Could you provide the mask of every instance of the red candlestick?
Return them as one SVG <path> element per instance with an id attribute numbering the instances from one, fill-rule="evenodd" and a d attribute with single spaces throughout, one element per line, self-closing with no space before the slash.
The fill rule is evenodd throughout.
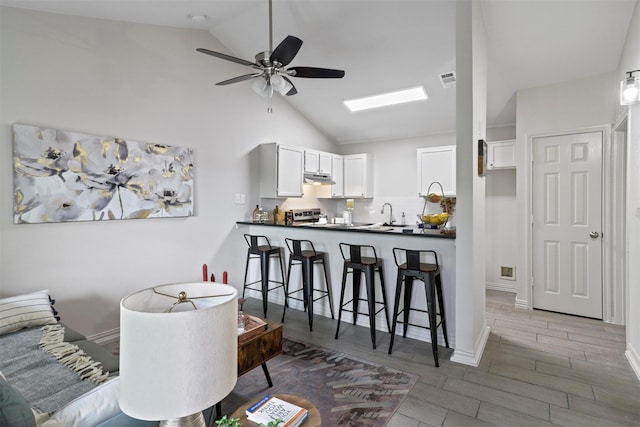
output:
<path id="1" fill-rule="evenodd" d="M 202 269 L 203 278 L 203 282 L 206 282 L 208 277 L 208 268 L 206 264 L 203 264 Z"/>
<path id="2" fill-rule="evenodd" d="M 228 275 L 227 271 L 224 271 L 223 274 L 223 284 L 228 284 Z"/>

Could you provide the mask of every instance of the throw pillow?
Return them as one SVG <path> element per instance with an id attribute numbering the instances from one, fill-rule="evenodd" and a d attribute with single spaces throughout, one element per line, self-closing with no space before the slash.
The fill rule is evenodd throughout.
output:
<path id="1" fill-rule="evenodd" d="M 17 331 L 23 328 L 57 323 L 53 313 L 48 290 L 44 290 L 38 292 L 0 299 L 0 335 Z"/>
<path id="2" fill-rule="evenodd" d="M 35 418 L 30 406 L 23 396 L 0 376 L 0 426 L 15 427 L 35 427 Z"/>

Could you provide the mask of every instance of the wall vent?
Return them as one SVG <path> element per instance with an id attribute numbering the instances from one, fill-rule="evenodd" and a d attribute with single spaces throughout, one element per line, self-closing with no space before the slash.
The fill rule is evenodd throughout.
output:
<path id="1" fill-rule="evenodd" d="M 515 267 L 511 266 L 500 266 L 500 279 L 513 280 L 515 280 Z"/>
<path id="2" fill-rule="evenodd" d="M 451 88 L 456 86 L 456 78 L 455 71 L 451 71 L 453 72 L 442 73 L 439 75 L 441 83 L 444 88 Z"/>

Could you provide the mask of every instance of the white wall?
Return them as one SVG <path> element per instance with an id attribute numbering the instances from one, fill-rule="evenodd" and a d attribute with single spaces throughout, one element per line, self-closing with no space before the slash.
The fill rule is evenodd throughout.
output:
<path id="1" fill-rule="evenodd" d="M 304 146 L 335 152 L 335 145 L 278 97 L 274 102 L 274 114 L 266 114 L 266 101 L 252 93 L 248 82 L 217 88 L 213 83 L 242 73 L 239 66 L 195 52 L 196 47 L 225 50 L 208 32 L 125 23 L 3 8 L 0 16 L 1 64 L 0 172 L 0 294 L 4 296 L 48 288 L 53 293 L 63 320 L 86 335 L 116 329 L 119 324 L 119 300 L 132 291 L 168 282 L 200 280 L 203 262 L 220 278 L 223 269 L 229 271 L 230 282 L 238 287 L 243 278 L 245 243 L 234 225 L 236 219 L 245 218 L 257 202 L 257 190 L 250 185 L 250 151 L 259 143 L 273 141 Z M 16 122 L 156 143 L 193 147 L 195 160 L 195 217 L 185 218 L 50 224 L 13 224 L 12 153 L 11 124 Z M 234 193 L 246 193 L 247 205 L 234 205 Z"/>
<path id="2" fill-rule="evenodd" d="M 637 261 L 640 257 L 640 102 L 628 108 L 627 157 L 626 220 L 627 244 L 627 287 L 626 334 L 627 350 L 626 355 L 637 375 L 640 379 L 640 266 Z M 632 18 L 616 75 L 616 80 L 620 81 L 624 78 L 627 71 L 640 69 L 640 2 L 636 2 L 634 13 Z M 617 107 L 618 118 L 623 107 Z"/>
<path id="3" fill-rule="evenodd" d="M 612 72 L 587 78 L 543 87 L 520 90 L 517 94 L 517 116 L 516 123 L 517 135 L 516 148 L 517 166 L 516 177 L 518 238 L 515 247 L 517 251 L 517 288 L 516 307 L 531 308 L 531 261 L 529 228 L 531 207 L 530 202 L 530 162 L 529 141 L 533 136 L 554 133 L 558 133 L 597 126 L 605 126 L 611 123 L 614 109 L 615 80 Z"/>

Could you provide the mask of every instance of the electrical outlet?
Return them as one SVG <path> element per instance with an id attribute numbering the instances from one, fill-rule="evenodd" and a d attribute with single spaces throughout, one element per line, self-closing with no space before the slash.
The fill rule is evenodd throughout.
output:
<path id="1" fill-rule="evenodd" d="M 246 195 L 241 193 L 236 193 L 235 196 L 235 204 L 237 204 L 242 205 L 246 203 Z"/>

